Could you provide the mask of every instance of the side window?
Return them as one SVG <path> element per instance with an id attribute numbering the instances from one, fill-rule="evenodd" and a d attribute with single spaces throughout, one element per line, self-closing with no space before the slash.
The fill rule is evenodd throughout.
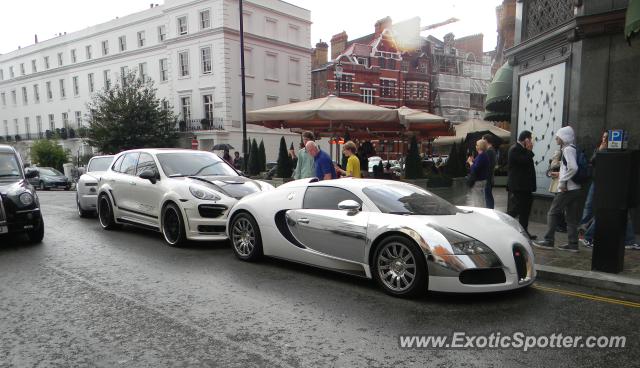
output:
<path id="1" fill-rule="evenodd" d="M 120 172 L 120 168 L 123 160 L 124 155 L 121 155 L 113 164 L 111 168 L 114 172 Z"/>
<path id="2" fill-rule="evenodd" d="M 136 176 L 147 170 L 154 170 L 158 172 L 155 162 L 152 156 L 146 153 L 141 153 L 139 158 L 138 161 L 136 173 Z"/>
<path id="3" fill-rule="evenodd" d="M 338 210 L 338 204 L 345 200 L 353 200 L 361 204 L 363 203 L 359 198 L 350 192 L 344 189 L 334 187 L 314 186 L 315 187 L 310 187 L 306 190 L 303 202 L 303 209 L 319 209 Z"/>
<path id="4" fill-rule="evenodd" d="M 134 175 L 136 170 L 137 161 L 138 159 L 139 153 L 130 153 L 126 154 L 119 171 L 124 174 L 130 175 Z"/>

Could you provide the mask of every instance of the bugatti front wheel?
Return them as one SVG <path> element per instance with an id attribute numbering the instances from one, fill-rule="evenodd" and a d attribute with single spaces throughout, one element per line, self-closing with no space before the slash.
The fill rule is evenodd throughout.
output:
<path id="1" fill-rule="evenodd" d="M 399 297 L 413 297 L 426 293 L 428 281 L 428 276 L 425 256 L 418 246 L 413 241 L 401 236 L 390 236 L 381 241 L 375 251 L 373 259 L 372 269 L 372 274 L 376 281 L 383 289 L 388 294 Z"/>

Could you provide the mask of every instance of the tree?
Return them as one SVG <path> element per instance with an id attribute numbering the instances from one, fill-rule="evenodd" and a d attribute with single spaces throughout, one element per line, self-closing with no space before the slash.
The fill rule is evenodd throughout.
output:
<path id="1" fill-rule="evenodd" d="M 250 175 L 254 176 L 260 174 L 260 155 L 258 146 L 256 141 L 254 137 L 251 145 L 248 168 Z"/>
<path id="2" fill-rule="evenodd" d="M 408 153 L 405 164 L 405 177 L 408 179 L 417 179 L 422 178 L 423 175 L 422 164 L 419 152 L 417 139 L 414 134 L 411 138 L 410 145 Z"/>
<path id="3" fill-rule="evenodd" d="M 32 161 L 38 164 L 38 166 L 51 167 L 55 168 L 59 170 L 63 170 L 63 164 L 68 162 L 69 156 L 67 151 L 66 151 L 54 141 L 45 139 L 35 141 L 31 147 L 31 153 Z"/>
<path id="4" fill-rule="evenodd" d="M 175 117 L 172 111 L 162 107 L 164 99 L 160 100 L 156 96 L 157 91 L 152 81 L 137 78 L 135 72 L 129 72 L 124 79 L 124 83 L 117 83 L 112 87 L 94 94 L 87 106 L 89 113 L 88 118 L 89 122 L 88 143 L 103 153 L 115 153 L 129 149 L 149 147 L 174 147 L 177 137 Z"/>
<path id="5" fill-rule="evenodd" d="M 292 173 L 292 163 L 287 150 L 287 146 L 284 137 L 281 137 L 279 149 L 279 153 L 277 163 L 277 177 L 283 178 L 287 178 L 291 177 Z"/>
<path id="6" fill-rule="evenodd" d="M 266 153 L 264 143 L 262 139 L 259 145 L 259 149 L 260 167 L 260 171 L 266 171 Z"/>

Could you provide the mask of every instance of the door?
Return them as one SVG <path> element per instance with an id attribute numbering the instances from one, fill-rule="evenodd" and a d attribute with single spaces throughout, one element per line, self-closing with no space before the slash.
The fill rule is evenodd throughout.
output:
<path id="1" fill-rule="evenodd" d="M 135 179 L 136 166 L 137 164 L 139 153 L 126 153 L 117 172 L 114 172 L 114 176 L 111 184 L 116 205 L 119 209 L 125 211 L 124 215 L 131 215 L 127 212 L 135 212 L 137 207 L 134 195 L 131 191 L 132 183 Z"/>
<path id="2" fill-rule="evenodd" d="M 146 217 L 146 220 L 155 222 L 159 221 L 159 205 L 162 195 L 161 183 L 159 180 L 154 183 L 147 179 L 140 178 L 139 176 L 143 171 L 151 170 L 158 173 L 158 169 L 154 158 L 149 153 L 140 153 L 137 165 L 135 176 L 132 180 L 130 189 L 135 203 L 135 210 L 139 212 L 141 216 Z"/>
<path id="3" fill-rule="evenodd" d="M 362 205 L 362 200 L 352 193 L 341 188 L 326 186 L 313 186 L 306 189 L 302 209 L 287 211 L 287 223 L 292 234 L 302 245 L 312 250 L 334 257 L 355 262 L 365 263 L 364 258 L 369 213 L 360 211 L 354 213 L 338 209 L 338 204 L 345 200 L 354 200 Z"/>

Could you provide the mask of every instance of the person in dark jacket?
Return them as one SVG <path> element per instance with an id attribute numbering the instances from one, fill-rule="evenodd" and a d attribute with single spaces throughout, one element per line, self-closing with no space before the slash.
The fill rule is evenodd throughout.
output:
<path id="1" fill-rule="evenodd" d="M 534 158 L 532 136 L 532 132 L 524 130 L 518 135 L 518 142 L 509 149 L 508 156 L 508 174 L 507 189 L 510 195 L 509 198 L 508 214 L 515 218 L 517 217 L 522 227 L 528 232 L 528 223 L 533 199 L 532 193 L 536 191 L 537 186 L 536 181 L 536 176 L 533 158 Z M 531 239 L 535 239 L 537 237 L 530 235 Z"/>
<path id="2" fill-rule="evenodd" d="M 494 174 L 497 158 L 496 151 L 494 147 L 494 137 L 490 134 L 486 134 L 481 138 L 488 142 L 488 147 L 486 151 L 485 151 L 489 160 L 487 182 L 484 191 L 484 195 L 486 206 L 485 208 L 494 209 L 495 203 L 492 190 L 494 182 Z"/>

